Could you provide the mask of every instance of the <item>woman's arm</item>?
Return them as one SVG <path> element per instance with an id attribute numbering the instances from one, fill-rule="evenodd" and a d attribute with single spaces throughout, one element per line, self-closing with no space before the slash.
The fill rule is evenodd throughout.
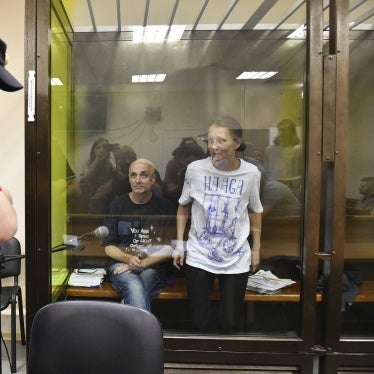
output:
<path id="1" fill-rule="evenodd" d="M 183 244 L 184 234 L 188 219 L 190 215 L 191 208 L 191 204 L 183 205 L 179 204 L 177 212 L 177 238 L 175 250 L 174 250 L 172 255 L 173 259 L 173 265 L 180 270 L 180 266 L 182 266 L 184 261 L 184 246 Z"/>
<path id="2" fill-rule="evenodd" d="M 144 269 L 158 264 L 164 262 L 168 261 L 172 258 L 172 254 L 173 250 L 171 246 L 165 245 L 160 249 L 144 258 L 141 261 L 141 265 Z"/>
<path id="3" fill-rule="evenodd" d="M 251 271 L 255 271 L 258 266 L 260 262 L 261 235 L 262 223 L 262 214 L 260 213 L 249 213 L 250 226 L 253 240 L 251 251 Z"/>
<path id="4" fill-rule="evenodd" d="M 96 176 L 97 172 L 101 166 L 102 165 L 107 162 L 109 162 L 108 157 L 104 158 L 103 156 L 99 157 L 95 157 L 95 158 L 92 162 L 88 162 L 84 165 L 83 172 L 84 177 L 88 180 L 92 179 Z"/>

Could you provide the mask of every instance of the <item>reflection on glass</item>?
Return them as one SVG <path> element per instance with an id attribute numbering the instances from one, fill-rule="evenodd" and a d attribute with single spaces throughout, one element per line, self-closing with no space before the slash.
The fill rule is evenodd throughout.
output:
<path id="1" fill-rule="evenodd" d="M 277 124 L 278 135 L 274 139 L 273 144 L 265 148 L 265 161 L 264 159 L 265 169 L 268 171 L 270 179 L 278 181 L 289 187 L 294 193 L 297 198 L 300 198 L 301 192 L 302 156 L 302 150 L 300 144 L 300 140 L 298 136 L 295 123 L 292 120 L 284 119 Z"/>
<path id="2" fill-rule="evenodd" d="M 192 33 L 186 32 L 181 40 L 170 43 L 133 43 L 131 35 L 124 33 L 111 34 L 99 29 L 97 33 L 77 32 L 71 43 L 72 65 L 65 68 L 74 75 L 72 94 L 72 118 L 62 116 L 68 122 L 62 127 L 56 114 L 52 122 L 52 127 L 75 175 L 79 181 L 80 192 L 68 196 L 66 207 L 58 210 L 64 221 L 54 214 L 52 226 L 58 228 L 54 245 L 58 245 L 61 234 L 80 235 L 104 224 L 112 199 L 131 193 L 128 175 L 129 164 L 137 157 L 151 160 L 155 166 L 156 183 L 152 187 L 152 193 L 169 199 L 177 207 L 187 164 L 206 157 L 207 147 L 205 134 L 208 123 L 218 115 L 226 114 L 237 118 L 243 128 L 243 139 L 247 145 L 246 150 L 238 152 L 238 156 L 256 165 L 261 171 L 261 201 L 264 208 L 260 267 L 281 278 L 290 278 L 298 282 L 274 295 L 263 295 L 250 291 L 246 292 L 241 315 L 240 332 L 248 334 L 274 334 L 299 336 L 300 319 L 299 288 L 301 263 L 300 240 L 303 166 L 304 148 L 303 139 L 304 127 L 303 80 L 305 73 L 305 35 L 296 39 L 288 39 L 287 35 L 297 27 L 291 22 L 276 30 L 262 23 L 256 31 L 226 27 L 224 32 L 207 33 L 202 24 Z M 167 330 L 191 332 L 191 321 L 184 271 L 170 268 L 163 292 L 152 301 L 151 308 Z M 85 241 L 83 250 L 61 254 L 71 261 L 69 270 L 79 267 L 107 267 L 109 260 L 98 238 Z M 167 73 L 164 82 L 132 84 L 132 75 Z M 279 73 L 264 79 L 236 80 L 237 76 L 244 71 L 275 71 Z M 73 26 L 79 17 L 73 2 L 65 11 Z M 214 288 L 212 314 L 218 313 L 218 291 Z M 283 127 L 296 138 L 298 142 L 283 141 Z M 168 164 L 173 157 L 180 157 L 179 164 L 170 172 Z M 184 138 L 192 138 L 196 144 L 179 149 Z M 305 24 L 305 6 L 299 8 L 300 24 Z M 52 59 L 52 69 L 59 63 L 68 59 Z M 166 294 L 172 290 L 174 296 L 166 300 Z M 63 197 L 55 193 L 52 198 L 57 201 Z M 251 17 L 248 13 L 240 22 L 244 22 Z M 282 17 L 289 9 L 280 9 Z M 52 90 L 52 100 L 58 95 Z M 283 126 L 281 121 L 286 119 L 288 124 Z M 175 230 L 175 216 L 171 224 Z"/>
<path id="3" fill-rule="evenodd" d="M 72 156 L 68 151 L 68 147 L 69 141 L 68 136 L 71 123 L 71 50 L 65 34 L 62 32 L 62 28 L 55 13 L 52 11 L 51 25 L 53 30 L 51 42 L 51 76 L 54 78 L 51 83 L 51 193 L 52 239 L 51 248 L 61 245 L 63 240 L 63 236 L 66 232 L 66 217 L 69 201 L 75 199 L 77 182 L 75 175 L 69 161 Z M 51 276 L 51 296 L 52 300 L 56 300 L 59 296 L 66 281 L 70 270 L 68 260 L 65 252 L 59 252 L 52 255 L 51 262 L 52 273 Z M 58 80 L 61 84 L 54 84 Z"/>
<path id="4" fill-rule="evenodd" d="M 345 310 L 342 314 L 342 337 L 374 337 L 374 306 L 372 298 L 374 283 L 374 269 L 373 265 L 374 257 L 374 186 L 373 154 L 372 147 L 374 136 L 372 109 L 374 96 L 372 88 L 374 83 L 374 78 L 372 62 L 374 57 L 373 40 L 363 36 L 358 30 L 350 32 L 350 65 L 349 100 L 348 157 L 347 184 L 345 255 L 345 266 L 344 281 L 345 291 L 343 295 Z"/>

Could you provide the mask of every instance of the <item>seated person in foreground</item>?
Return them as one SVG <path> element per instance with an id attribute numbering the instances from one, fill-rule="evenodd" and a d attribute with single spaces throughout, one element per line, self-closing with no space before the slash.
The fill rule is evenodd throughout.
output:
<path id="1" fill-rule="evenodd" d="M 105 247 L 105 252 L 113 260 L 109 267 L 110 278 L 113 286 L 121 294 L 123 303 L 132 305 L 150 311 L 151 299 L 161 292 L 164 286 L 171 258 L 172 248 L 169 244 L 171 238 L 175 237 L 173 230 L 174 225 L 170 225 L 167 216 L 174 221 L 175 210 L 170 202 L 165 198 L 155 195 L 152 191 L 152 186 L 155 182 L 155 168 L 151 161 L 144 159 L 138 159 L 130 164 L 129 173 L 129 180 L 132 192 L 114 198 L 109 209 L 109 214 L 105 219 L 105 225 L 109 230 L 109 235 L 101 242 Z"/>
<path id="2" fill-rule="evenodd" d="M 362 196 L 356 203 L 355 207 L 356 209 L 365 210 L 369 210 L 372 212 L 369 214 L 374 214 L 374 177 L 365 177 L 361 179 L 359 187 L 359 191 Z"/>

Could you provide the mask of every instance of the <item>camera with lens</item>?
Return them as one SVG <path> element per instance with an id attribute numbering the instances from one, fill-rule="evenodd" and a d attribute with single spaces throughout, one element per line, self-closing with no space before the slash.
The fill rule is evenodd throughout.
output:
<path id="1" fill-rule="evenodd" d="M 105 143 L 107 144 L 103 144 L 103 148 L 108 151 L 110 152 L 113 151 L 120 149 L 120 145 L 117 143 Z"/>

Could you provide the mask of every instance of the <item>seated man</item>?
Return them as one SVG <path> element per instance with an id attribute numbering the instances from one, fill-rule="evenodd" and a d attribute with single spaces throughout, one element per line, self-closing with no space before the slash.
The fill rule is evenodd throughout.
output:
<path id="1" fill-rule="evenodd" d="M 131 188 L 128 176 L 129 168 L 130 164 L 138 158 L 133 148 L 125 145 L 115 150 L 114 154 L 116 163 L 116 169 L 108 182 L 98 187 L 95 193 L 91 198 L 89 204 L 89 213 L 98 214 L 107 214 L 109 206 L 114 197 L 117 195 L 119 196 L 130 192 Z M 152 186 L 153 193 L 162 197 L 164 193 L 164 185 L 159 173 L 155 169 L 156 182 Z"/>
<path id="2" fill-rule="evenodd" d="M 374 177 L 365 177 L 361 179 L 359 187 L 359 191 L 362 196 L 357 202 L 355 206 L 356 209 L 366 210 L 370 210 L 372 215 L 373 213 L 374 215 Z"/>
<path id="3" fill-rule="evenodd" d="M 114 288 L 121 293 L 123 303 L 132 305 L 150 311 L 150 303 L 153 297 L 162 291 L 165 281 L 171 257 L 172 249 L 168 244 L 175 235 L 173 229 L 174 225 L 168 224 L 168 217 L 174 221 L 175 210 L 168 200 L 152 193 L 152 186 L 155 182 L 155 168 L 151 161 L 144 159 L 138 159 L 131 163 L 129 170 L 129 180 L 132 192 L 115 197 L 110 205 L 108 215 L 105 219 L 105 224 L 109 230 L 109 235 L 101 242 L 105 247 L 106 254 L 113 259 L 109 268 L 110 278 Z"/>

